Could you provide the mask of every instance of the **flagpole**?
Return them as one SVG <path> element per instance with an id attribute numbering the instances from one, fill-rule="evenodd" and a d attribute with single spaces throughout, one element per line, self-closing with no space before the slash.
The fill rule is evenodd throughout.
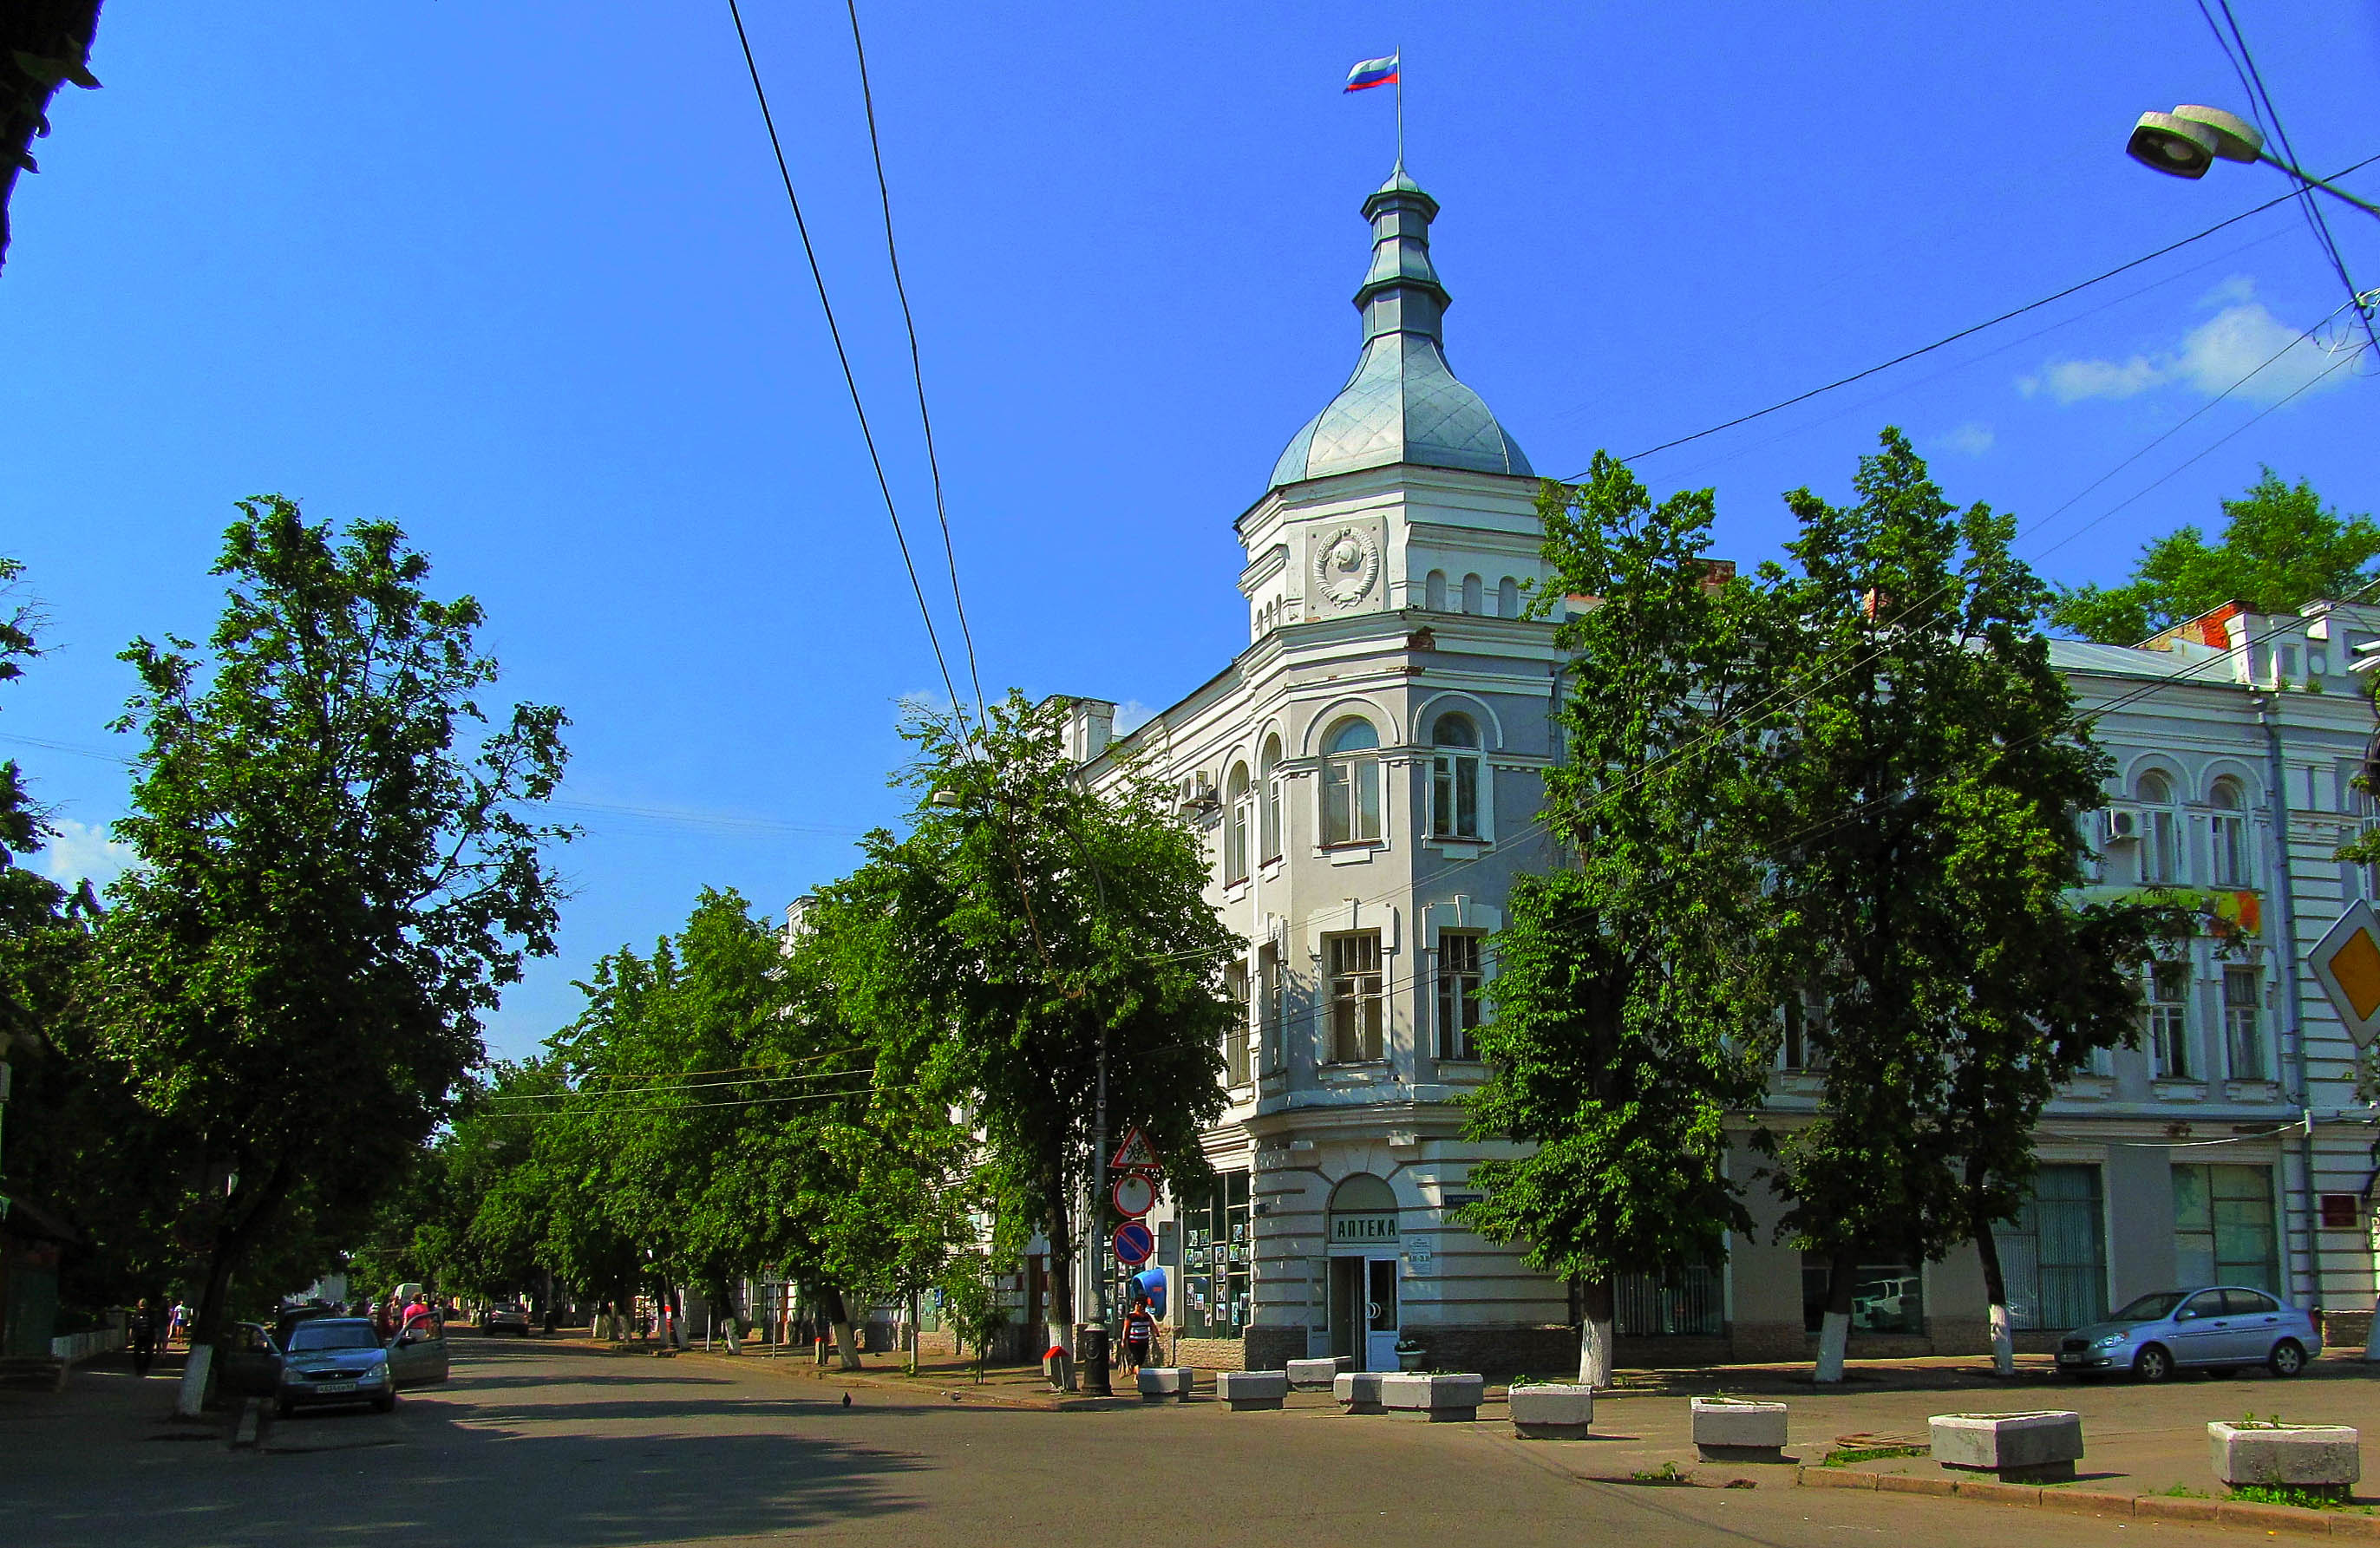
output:
<path id="1" fill-rule="evenodd" d="M 1397 100 L 1397 166 L 1402 169 L 1404 146 L 1404 124 L 1402 108 L 1402 59 L 1401 44 L 1397 54 L 1397 75 L 1396 79 Z"/>

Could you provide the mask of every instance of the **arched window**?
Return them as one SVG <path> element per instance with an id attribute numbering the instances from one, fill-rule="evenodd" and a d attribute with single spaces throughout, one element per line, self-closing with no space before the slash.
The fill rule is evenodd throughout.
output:
<path id="1" fill-rule="evenodd" d="M 1243 763 L 1232 766 L 1227 783 L 1225 849 L 1225 883 L 1229 885 L 1245 881 L 1250 874 L 1251 828 L 1254 813 L 1248 768 Z"/>
<path id="2" fill-rule="evenodd" d="M 1382 835 L 1380 768 L 1375 752 L 1378 745 L 1378 734 L 1368 721 L 1353 718 L 1334 725 L 1327 739 L 1323 787 L 1323 841 L 1326 846 L 1377 842 Z"/>
<path id="3" fill-rule="evenodd" d="M 1279 859 L 1283 852 L 1283 835 L 1281 778 L 1278 770 L 1281 755 L 1281 744 L 1278 736 L 1269 736 L 1265 742 L 1259 760 L 1259 778 L 1261 784 L 1261 826 L 1260 838 L 1261 858 L 1267 862 Z"/>
<path id="4" fill-rule="evenodd" d="M 1431 832 L 1434 839 L 1475 840 L 1481 836 L 1480 796 L 1482 771 L 1478 732 L 1469 717 L 1451 711 L 1438 716 L 1432 730 L 1433 759 Z"/>
<path id="5" fill-rule="evenodd" d="M 2169 779 L 2154 769 L 2142 774 L 2136 783 L 2137 798 L 2144 807 L 2140 850 L 2141 881 L 2144 884 L 2167 884 L 2180 881 L 2180 816 L 2171 809 L 2173 788 Z"/>
<path id="6" fill-rule="evenodd" d="M 1432 570 L 1427 574 L 1425 583 L 1425 607 L 1429 611 L 1443 612 L 1448 609 L 1448 589 L 1447 577 L 1443 570 Z"/>
<path id="7" fill-rule="evenodd" d="M 1484 583 L 1478 574 L 1474 574 L 1464 576 L 1462 591 L 1463 611 L 1468 614 L 1481 614 L 1485 611 L 1484 596 Z"/>
<path id="8" fill-rule="evenodd" d="M 1499 582 L 1497 615 L 1505 618 L 1517 618 L 1520 613 L 1520 595 L 1518 583 L 1513 577 L 1506 576 Z"/>
<path id="9" fill-rule="evenodd" d="M 2211 845 L 2214 884 L 2218 887 L 2241 888 L 2250 887 L 2245 805 L 2241 786 L 2235 780 L 2225 779 L 2216 781 L 2209 795 L 2214 811 L 2211 821 Z"/>

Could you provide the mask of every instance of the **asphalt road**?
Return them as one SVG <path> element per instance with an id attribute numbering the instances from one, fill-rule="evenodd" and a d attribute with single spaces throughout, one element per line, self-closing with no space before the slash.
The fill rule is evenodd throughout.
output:
<path id="1" fill-rule="evenodd" d="M 1749 1491 L 1582 1481 L 1579 1443 L 1517 1443 L 1493 1426 L 1427 1425 L 1318 1411 L 1231 1415 L 1210 1404 L 1103 1411 L 993 1410 L 871 1386 L 822 1384 L 796 1367 L 689 1357 L 670 1361 L 536 1341 L 460 1339 L 451 1384 L 407 1397 L 395 1415 L 322 1411 L 269 1426 L 261 1450 L 231 1451 L 217 1430 L 191 1434 L 166 1422 L 171 1384 L 91 1371 L 65 1401 L 15 1393 L 0 1414 L 0 1542 L 77 1548 L 346 1542 L 521 1547 L 775 1541 L 1049 1547 L 1378 1543 L 1802 1545 L 1887 1542 L 1922 1534 L 1927 1548 L 2027 1544 L 2239 1542 L 2238 1530 L 2084 1518 L 1947 1500 L 1791 1487 L 1790 1469 Z"/>

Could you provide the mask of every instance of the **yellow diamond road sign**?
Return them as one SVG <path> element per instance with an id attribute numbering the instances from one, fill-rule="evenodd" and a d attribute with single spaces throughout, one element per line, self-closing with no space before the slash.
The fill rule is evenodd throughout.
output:
<path id="1" fill-rule="evenodd" d="M 2313 949 L 2311 964 L 2326 995 L 2359 1046 L 2367 1048 L 2380 1034 L 2380 915 L 2368 901 L 2359 901 L 2350 906 Z"/>

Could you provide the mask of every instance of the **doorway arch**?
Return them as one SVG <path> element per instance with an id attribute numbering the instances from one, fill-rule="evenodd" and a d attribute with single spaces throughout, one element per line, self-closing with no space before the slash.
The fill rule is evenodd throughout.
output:
<path id="1" fill-rule="evenodd" d="M 1401 1336 L 1400 1258 L 1400 1211 L 1394 1191 L 1386 1179 L 1366 1172 L 1344 1177 L 1332 1190 L 1328 1212 L 1329 1296 L 1327 1310 L 1331 1354 L 1350 1356 L 1359 1371 L 1396 1370 L 1395 1347 Z"/>

